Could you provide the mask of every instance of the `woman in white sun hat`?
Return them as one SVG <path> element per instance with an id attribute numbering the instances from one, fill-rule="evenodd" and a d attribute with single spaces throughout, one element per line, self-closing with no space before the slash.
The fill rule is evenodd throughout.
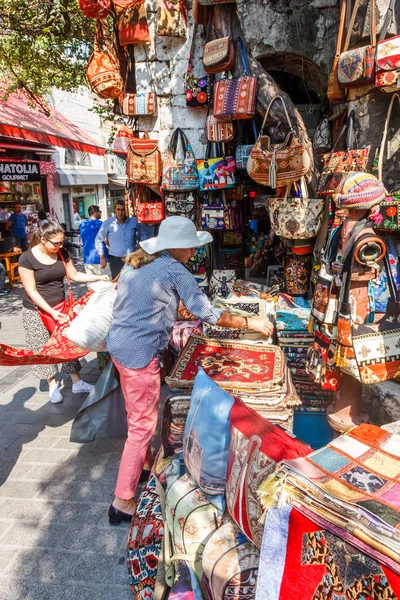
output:
<path id="1" fill-rule="evenodd" d="M 110 524 L 118 524 L 124 520 L 130 520 L 135 508 L 134 496 L 143 466 L 149 458 L 150 443 L 157 423 L 160 388 L 160 359 L 169 342 L 176 317 L 179 301 L 182 300 L 187 309 L 201 320 L 214 325 L 244 329 L 250 328 L 268 336 L 272 333 L 272 325 L 265 319 L 234 316 L 213 307 L 205 294 L 201 292 L 193 276 L 184 266 L 196 248 L 206 245 L 212 241 L 210 233 L 203 231 L 198 232 L 193 222 L 183 217 L 173 216 L 167 218 L 161 223 L 158 236 L 140 242 L 141 249 L 128 256 L 119 280 L 113 318 L 106 345 L 119 372 L 128 420 L 128 436 L 121 459 L 114 500 L 109 509 Z"/>

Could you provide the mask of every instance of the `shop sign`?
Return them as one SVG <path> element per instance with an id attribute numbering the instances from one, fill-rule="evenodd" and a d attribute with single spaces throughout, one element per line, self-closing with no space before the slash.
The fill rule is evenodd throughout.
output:
<path id="1" fill-rule="evenodd" d="M 40 181 L 40 162 L 35 162 L 11 161 L 5 160 L 7 161 L 0 161 L 0 181 Z"/>
<path id="2" fill-rule="evenodd" d="M 80 194 L 78 193 L 83 193 L 83 187 L 75 186 L 72 189 L 73 193 Z"/>

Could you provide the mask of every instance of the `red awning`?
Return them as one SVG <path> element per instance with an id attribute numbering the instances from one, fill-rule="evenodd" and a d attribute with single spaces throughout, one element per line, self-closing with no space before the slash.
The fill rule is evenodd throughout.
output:
<path id="1" fill-rule="evenodd" d="M 101 145 L 65 117 L 50 105 L 45 105 L 51 115 L 47 116 L 35 108 L 29 106 L 25 96 L 21 93 L 14 93 L 9 96 L 7 100 L 0 100 L 0 135 L 16 139 L 61 147 L 73 149 L 103 156 L 106 152 Z"/>

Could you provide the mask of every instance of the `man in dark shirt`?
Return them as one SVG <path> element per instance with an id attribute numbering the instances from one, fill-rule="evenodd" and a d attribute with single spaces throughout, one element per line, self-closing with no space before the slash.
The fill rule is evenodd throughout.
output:
<path id="1" fill-rule="evenodd" d="M 26 216 L 22 212 L 22 208 L 20 203 L 16 203 L 14 206 L 14 212 L 10 216 L 8 222 L 8 227 L 12 229 L 12 236 L 14 236 L 16 240 L 16 245 L 21 248 L 24 253 L 28 248 L 27 232 L 26 231 L 27 220 Z"/>

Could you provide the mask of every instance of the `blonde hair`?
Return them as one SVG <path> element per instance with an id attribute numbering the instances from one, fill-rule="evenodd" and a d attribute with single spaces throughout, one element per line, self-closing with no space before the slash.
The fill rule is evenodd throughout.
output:
<path id="1" fill-rule="evenodd" d="M 146 252 L 141 248 L 136 251 L 126 256 L 125 263 L 132 267 L 137 269 L 154 261 L 159 255 L 159 252 L 151 255 Z"/>

